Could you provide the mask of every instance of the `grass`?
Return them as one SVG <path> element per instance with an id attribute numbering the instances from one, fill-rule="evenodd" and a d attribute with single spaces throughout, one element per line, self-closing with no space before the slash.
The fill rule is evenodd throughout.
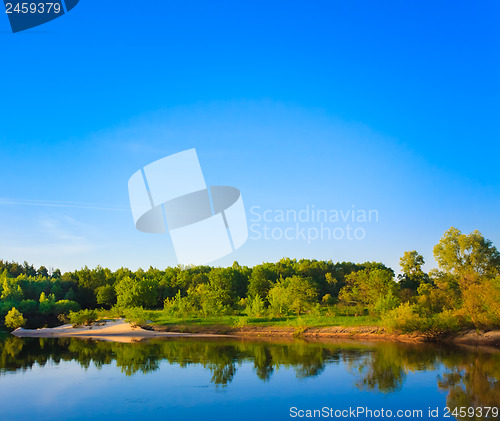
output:
<path id="1" fill-rule="evenodd" d="M 370 316 L 339 316 L 317 315 L 286 316 L 282 317 L 249 317 L 240 315 L 203 317 L 190 317 L 182 318 L 169 316 L 160 310 L 147 311 L 147 316 L 155 325 L 166 326 L 193 326 L 208 327 L 213 326 L 238 327 L 246 326 L 265 327 L 295 327 L 299 326 L 311 328 L 316 327 L 340 326 L 344 327 L 361 326 L 379 326 L 380 319 Z"/>

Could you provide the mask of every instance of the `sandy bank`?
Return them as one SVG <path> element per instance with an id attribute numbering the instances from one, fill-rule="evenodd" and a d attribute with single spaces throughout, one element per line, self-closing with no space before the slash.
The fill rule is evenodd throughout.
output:
<path id="1" fill-rule="evenodd" d="M 68 324 L 53 328 L 29 329 L 18 328 L 11 333 L 18 337 L 41 337 L 48 338 L 75 337 L 89 339 L 95 339 L 119 342 L 132 342 L 148 338 L 163 337 L 191 337 L 224 336 L 220 335 L 196 333 L 160 332 L 158 331 L 148 330 L 135 326 L 128 322 L 122 319 L 116 320 L 109 320 L 97 322 L 90 326 L 85 326 L 73 328 L 71 324 Z"/>

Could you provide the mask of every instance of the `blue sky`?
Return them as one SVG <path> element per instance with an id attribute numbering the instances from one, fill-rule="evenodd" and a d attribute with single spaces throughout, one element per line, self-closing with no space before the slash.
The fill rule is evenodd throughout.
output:
<path id="1" fill-rule="evenodd" d="M 300 210 L 307 206 L 325 209 L 377 209 L 380 220 L 364 225 L 364 240 L 281 241 L 249 239 L 241 249 L 213 264 L 226 265 L 235 260 L 248 265 L 288 257 L 359 261 L 378 260 L 396 268 L 403 251 L 418 249 L 433 268 L 432 247 L 452 224 L 467 233 L 477 228 L 495 243 L 500 245 L 500 182 L 499 167 L 500 61 L 500 6 L 497 1 L 472 2 L 328 1 L 306 2 L 175 2 L 156 0 L 148 2 L 83 0 L 68 14 L 33 30 L 12 34 L 6 16 L 0 18 L 2 97 L 0 108 L 0 258 L 74 270 L 83 266 L 140 267 L 176 265 L 175 253 L 167 235 L 146 235 L 134 229 L 128 203 L 127 180 L 138 168 L 167 155 L 195 146 L 208 184 L 239 187 L 249 216 L 251 207 Z"/>

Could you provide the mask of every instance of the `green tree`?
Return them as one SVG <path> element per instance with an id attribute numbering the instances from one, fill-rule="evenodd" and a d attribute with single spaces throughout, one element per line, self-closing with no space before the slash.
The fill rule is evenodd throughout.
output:
<path id="1" fill-rule="evenodd" d="M 311 308 L 313 304 L 318 302 L 318 293 L 317 289 L 310 279 L 295 275 L 279 281 L 270 289 L 268 296 L 268 300 L 270 304 L 271 311 L 276 314 L 286 314 L 292 311 L 298 315 Z"/>
<path id="2" fill-rule="evenodd" d="M 7 314 L 5 318 L 5 324 L 8 328 L 15 329 L 16 329 L 23 326 L 26 322 L 26 321 L 21 313 L 14 307 L 7 313 Z"/>
<path id="3" fill-rule="evenodd" d="M 70 287 L 64 297 L 65 300 L 76 301 L 77 299 L 77 295 L 72 287 Z"/>
<path id="4" fill-rule="evenodd" d="M 37 274 L 38 276 L 43 277 L 49 277 L 49 274 L 47 268 L 44 266 L 42 266 L 38 269 Z"/>
<path id="5" fill-rule="evenodd" d="M 126 276 L 120 280 L 115 287 L 117 296 L 117 305 L 120 307 L 137 307 L 152 308 L 156 306 L 158 296 L 157 285 L 154 281 L 147 279 L 132 279 L 128 276 Z"/>
<path id="6" fill-rule="evenodd" d="M 412 251 L 406 251 L 400 259 L 400 266 L 403 274 L 398 275 L 399 280 L 399 284 L 402 289 L 409 289 L 416 292 L 421 283 L 429 282 L 429 276 L 421 269 L 425 262 L 423 256 L 416 251 Z"/>
<path id="7" fill-rule="evenodd" d="M 106 306 L 111 307 L 117 302 L 117 297 L 115 287 L 112 285 L 107 285 L 98 288 L 96 297 L 97 299 L 97 304 Z"/>
<path id="8" fill-rule="evenodd" d="M 398 304 L 393 298 L 398 296 L 398 284 L 394 281 L 392 272 L 385 269 L 377 269 L 366 269 L 352 273 L 346 277 L 346 286 L 340 291 L 339 298 L 344 304 L 351 305 L 360 305 L 373 311 L 380 312 L 380 306 L 385 300 L 392 305 Z"/>
<path id="9" fill-rule="evenodd" d="M 259 317 L 263 315 L 265 311 L 265 307 L 264 302 L 258 293 L 253 298 L 249 298 L 247 304 L 245 308 L 245 313 L 249 316 L 254 316 Z"/>
<path id="10" fill-rule="evenodd" d="M 43 291 L 40 296 L 39 303 L 39 309 L 41 314 L 45 316 L 46 316 L 53 313 L 55 308 L 55 296 L 51 293 L 48 298 L 47 298 L 45 293 Z"/>
<path id="11" fill-rule="evenodd" d="M 19 310 L 24 314 L 28 315 L 28 316 L 36 314 L 38 311 L 38 302 L 34 300 L 22 300 L 19 304 Z"/>
<path id="12" fill-rule="evenodd" d="M 73 327 L 77 327 L 83 325 L 90 325 L 98 319 L 96 310 L 85 309 L 77 312 L 70 311 L 68 316 L 71 323 Z"/>
<path id="13" fill-rule="evenodd" d="M 226 292 L 229 298 L 220 304 L 225 306 L 231 306 L 240 298 L 245 296 L 247 291 L 248 279 L 245 275 L 233 267 L 227 268 L 214 268 L 209 272 L 208 277 L 210 286 L 213 291 L 219 291 L 218 293 L 222 299 L 225 294 L 221 293 Z"/>
<path id="14" fill-rule="evenodd" d="M 479 231 L 474 231 L 470 234 L 464 234 L 458 229 L 451 227 L 443 236 L 439 242 L 434 248 L 434 256 L 440 268 L 446 272 L 459 276 L 462 279 L 470 278 L 471 275 L 485 276 L 489 278 L 493 278 L 500 275 L 500 254 L 490 240 L 485 239 Z"/>
<path id="15" fill-rule="evenodd" d="M 264 265 L 259 265 L 254 267 L 251 274 L 249 282 L 248 291 L 248 298 L 253 298 L 258 294 L 262 300 L 266 299 L 272 284 L 271 280 L 273 276 L 270 272 Z"/>
<path id="16" fill-rule="evenodd" d="M 456 290 L 458 297 L 455 301 L 455 315 L 465 320 L 469 320 L 477 327 L 486 328 L 500 326 L 500 320 L 500 270 L 500 254 L 490 240 L 485 239 L 479 231 L 474 231 L 470 234 L 464 234 L 457 229 L 452 227 L 444 235 L 434 249 L 435 258 L 443 272 L 436 274 L 436 278 L 446 280 L 450 290 Z"/>
<path id="17" fill-rule="evenodd" d="M 69 314 L 72 310 L 72 312 L 76 312 L 80 310 L 80 305 L 76 302 L 68 300 L 60 300 L 54 303 L 54 313 L 58 315 L 63 314 Z"/>
<path id="18" fill-rule="evenodd" d="M 188 291 L 188 302 L 191 303 L 192 308 L 197 308 L 204 317 L 228 314 L 231 310 L 231 309 L 228 303 L 231 303 L 231 298 L 227 290 L 208 284 L 200 284 L 195 287 L 191 287 Z"/>
<path id="19" fill-rule="evenodd" d="M 23 300 L 23 292 L 17 280 L 12 278 L 8 277 L 6 271 L 4 271 L 0 278 L 2 281 L 2 290 L 1 299 L 6 301 L 10 301 L 17 302 Z"/>

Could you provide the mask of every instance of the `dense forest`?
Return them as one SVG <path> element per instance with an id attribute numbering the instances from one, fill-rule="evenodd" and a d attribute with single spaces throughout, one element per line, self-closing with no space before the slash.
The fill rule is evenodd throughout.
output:
<path id="1" fill-rule="evenodd" d="M 433 249 L 439 269 L 427 273 L 423 270 L 424 258 L 416 251 L 407 251 L 400 259 L 400 274 L 396 277 L 394 271 L 381 263 L 371 262 L 362 263 L 283 259 L 275 263 L 263 263 L 252 268 L 235 263 L 230 267 L 170 267 L 163 270 L 152 268 L 132 271 L 123 267 L 115 271 L 101 267 L 89 268 L 63 273 L 58 269 L 50 270 L 43 266 L 37 269 L 28 263 L 19 264 L 0 260 L 0 319 L 9 328 L 54 325 L 70 320 L 72 316 L 98 309 L 112 309 L 116 312 L 132 308 L 156 309 L 171 317 L 201 317 L 231 315 L 244 315 L 254 317 L 283 317 L 302 314 L 359 316 L 370 315 L 377 317 L 387 328 L 405 331 L 449 331 L 467 327 L 488 328 L 500 326 L 500 254 L 492 243 L 476 231 L 466 235 L 451 227 Z"/>

